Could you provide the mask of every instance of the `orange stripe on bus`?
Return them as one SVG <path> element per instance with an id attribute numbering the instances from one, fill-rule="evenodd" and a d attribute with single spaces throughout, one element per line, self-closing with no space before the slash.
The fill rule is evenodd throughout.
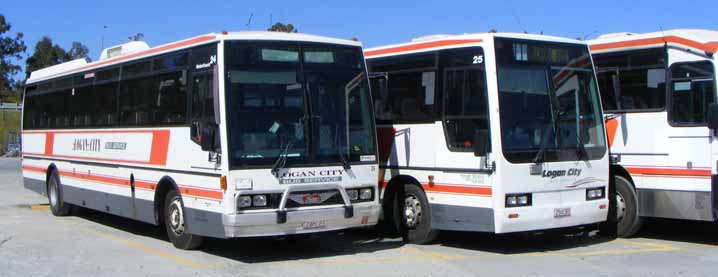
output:
<path id="1" fill-rule="evenodd" d="M 162 131 L 153 131 L 152 133 L 153 135 L 151 149 L 149 163 L 152 164 L 165 165 L 167 160 L 168 148 L 170 136 L 170 132 L 166 130 Z"/>
<path id="2" fill-rule="evenodd" d="M 632 174 L 651 175 L 679 176 L 701 176 L 699 177 L 711 176 L 711 170 L 693 169 L 680 169 L 658 168 L 631 168 L 627 168 L 628 172 Z"/>
<path id="3" fill-rule="evenodd" d="M 118 186 L 129 187 L 130 185 L 130 180 L 116 177 L 99 175 L 95 174 L 81 173 L 63 170 L 59 170 L 60 177 L 64 177 L 78 179 Z M 188 186 L 178 185 L 181 194 L 183 195 L 202 198 L 206 198 L 214 200 L 219 200 L 223 199 L 223 195 L 221 191 Z M 154 190 L 156 187 L 155 183 L 135 180 L 135 187 L 138 188 L 148 190 Z M 31 166 L 22 166 L 23 170 L 40 172 L 45 173 L 47 169 Z"/>
<path id="4" fill-rule="evenodd" d="M 608 43 L 591 45 L 590 48 L 593 51 L 607 50 L 612 49 L 650 45 L 668 43 L 675 43 L 684 45 L 705 51 L 716 52 L 718 49 L 718 42 L 713 42 L 703 43 L 675 36 L 667 36 L 663 37 L 640 39 Z"/>
<path id="5" fill-rule="evenodd" d="M 448 40 L 438 41 L 419 43 L 408 45 L 376 50 L 366 51 L 364 56 L 368 57 L 381 55 L 388 54 L 392 54 L 402 52 L 418 50 L 426 49 L 430 48 L 464 44 L 479 43 L 483 41 L 480 39 L 473 39 L 471 40 L 467 39 L 465 40 Z"/>
<path id="6" fill-rule="evenodd" d="M 430 185 L 426 183 L 421 183 L 422 187 L 425 191 L 430 192 L 440 193 L 461 194 L 471 195 L 490 196 L 492 195 L 492 188 L 483 186 L 482 187 L 474 186 L 468 186 L 448 184 L 436 184 Z M 382 182 L 381 185 L 382 188 L 386 188 L 388 186 L 388 182 Z"/>
<path id="7" fill-rule="evenodd" d="M 611 147 L 614 140 L 617 129 L 618 124 L 618 120 L 615 118 L 611 118 L 613 119 L 606 120 L 605 125 L 606 123 L 606 128 L 608 144 L 609 148 Z"/>
<path id="8" fill-rule="evenodd" d="M 45 146 L 44 155 L 52 155 L 53 151 L 54 141 L 54 133 L 50 132 L 47 132 L 45 135 Z"/>

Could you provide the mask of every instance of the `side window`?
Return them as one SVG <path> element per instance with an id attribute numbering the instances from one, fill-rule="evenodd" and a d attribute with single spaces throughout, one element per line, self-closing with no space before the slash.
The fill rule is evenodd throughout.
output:
<path id="1" fill-rule="evenodd" d="M 199 142 L 200 132 L 199 134 L 200 129 L 198 125 L 204 121 L 214 122 L 215 111 L 214 110 L 213 83 L 213 77 L 212 72 L 208 72 L 193 76 L 191 98 L 191 116 L 192 128 L 191 139 L 196 142 Z"/>
<path id="2" fill-rule="evenodd" d="M 120 123 L 123 125 L 147 125 L 180 124 L 186 122 L 187 100 L 187 93 L 185 77 L 185 71 L 177 71 L 154 76 L 149 76 L 122 81 L 120 93 Z"/>
<path id="3" fill-rule="evenodd" d="M 435 96 L 437 83 L 436 62 L 436 52 L 429 52 L 395 58 L 378 59 L 369 61 L 372 72 L 385 74 L 385 78 L 372 80 L 375 115 L 378 122 L 409 123 L 432 122 L 438 119 L 438 110 Z M 378 89 L 379 84 L 387 89 Z"/>
<path id="4" fill-rule="evenodd" d="M 674 64 L 670 67 L 671 75 L 671 86 L 670 91 L 671 105 L 669 118 L 670 122 L 676 125 L 701 125 L 706 124 L 707 108 L 709 104 L 715 102 L 714 73 L 714 67 L 710 61 L 700 61 Z"/>
<path id="5" fill-rule="evenodd" d="M 480 130 L 489 130 L 487 90 L 485 68 L 483 62 L 483 50 L 477 47 L 440 52 L 442 66 L 446 66 L 444 70 L 444 118 L 446 135 L 449 149 L 453 151 L 473 151 L 475 134 Z"/>
<path id="6" fill-rule="evenodd" d="M 377 120 L 390 121 L 397 123 L 413 123 L 430 121 L 434 121 L 434 99 L 436 72 L 432 71 L 420 72 L 405 72 L 389 73 L 389 78 L 385 95 L 377 95 L 374 103 Z"/>
<path id="7" fill-rule="evenodd" d="M 666 73 L 665 68 L 665 50 L 661 48 L 656 49 L 625 52 L 614 54 L 594 55 L 594 62 L 597 70 L 601 95 L 604 105 L 604 110 L 608 112 L 618 111 L 623 112 L 636 112 L 661 110 L 665 108 Z"/>

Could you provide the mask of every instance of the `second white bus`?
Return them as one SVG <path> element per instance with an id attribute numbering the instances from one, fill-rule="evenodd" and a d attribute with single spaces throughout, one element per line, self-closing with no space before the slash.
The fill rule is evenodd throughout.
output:
<path id="1" fill-rule="evenodd" d="M 530 231 L 588 225 L 606 221 L 608 212 L 608 154 L 597 84 L 587 44 L 574 40 L 538 35 L 502 33 L 423 37 L 410 42 L 367 49 L 365 54 L 372 79 L 375 113 L 377 117 L 381 174 L 383 218 L 400 230 L 410 242 L 423 243 L 432 242 L 439 230 L 453 230 L 504 233 Z"/>

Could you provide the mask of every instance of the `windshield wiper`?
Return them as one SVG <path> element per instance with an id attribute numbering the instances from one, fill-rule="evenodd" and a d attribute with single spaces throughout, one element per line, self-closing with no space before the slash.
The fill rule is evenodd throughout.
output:
<path id="1" fill-rule="evenodd" d="M 292 136 L 292 137 L 282 149 L 276 160 L 272 163 L 271 173 L 276 176 L 278 176 L 277 173 L 286 166 L 287 157 L 289 152 L 293 147 L 297 140 L 296 134 Z M 307 124 L 306 121 L 305 116 L 301 116 L 299 120 L 302 130 L 306 129 Z"/>
<path id="2" fill-rule="evenodd" d="M 541 137 L 541 143 L 540 148 L 536 155 L 532 161 L 533 163 L 538 164 L 543 162 L 544 158 L 545 152 L 548 146 L 547 141 L 548 130 L 550 126 L 550 125 L 546 124 L 544 128 L 543 133 Z M 555 129 L 555 125 L 554 123 L 554 127 Z"/>
<path id="3" fill-rule="evenodd" d="M 579 133 L 581 131 L 579 130 L 576 131 L 575 135 L 577 146 L 576 152 L 578 161 L 579 160 L 583 160 L 583 158 L 588 158 L 588 153 L 584 145 L 581 141 Z"/>

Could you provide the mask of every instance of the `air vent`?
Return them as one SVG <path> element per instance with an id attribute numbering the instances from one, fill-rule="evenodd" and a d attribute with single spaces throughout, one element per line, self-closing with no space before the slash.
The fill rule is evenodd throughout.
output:
<path id="1" fill-rule="evenodd" d="M 103 60 L 117 57 L 139 52 L 146 50 L 150 48 L 146 42 L 140 41 L 133 41 L 119 45 L 113 46 L 102 50 L 100 57 L 100 60 Z"/>

